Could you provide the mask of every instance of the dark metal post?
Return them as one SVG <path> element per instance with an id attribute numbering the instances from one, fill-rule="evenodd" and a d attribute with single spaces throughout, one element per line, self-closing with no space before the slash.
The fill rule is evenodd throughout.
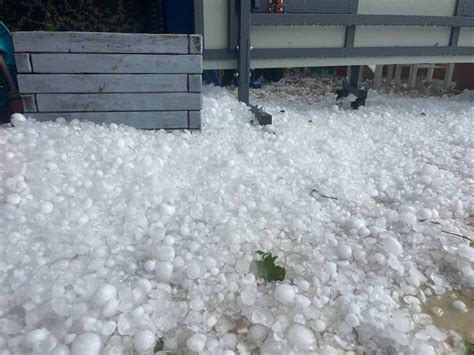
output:
<path id="1" fill-rule="evenodd" d="M 356 25 L 346 26 L 345 47 L 350 48 L 354 47 Z M 360 70 L 360 66 L 351 66 L 350 85 L 356 88 L 358 87 L 358 81 Z M 358 10 L 358 0 L 352 0 L 350 4 L 349 14 L 356 14 Z"/>
<path id="2" fill-rule="evenodd" d="M 249 104 L 250 65 L 250 16 L 251 0 L 240 0 L 239 9 L 239 26 L 238 41 L 239 45 L 238 50 L 238 96 L 239 100 L 245 103 Z"/>
<path id="3" fill-rule="evenodd" d="M 345 47 L 354 47 L 355 33 L 355 25 L 351 25 L 346 27 L 345 42 Z M 350 4 L 349 10 L 349 14 L 356 14 L 358 10 L 358 0 L 352 0 Z"/>
<path id="4" fill-rule="evenodd" d="M 358 82 L 361 66 L 351 66 L 350 81 L 350 85 L 357 89 L 358 86 Z"/>
<path id="5" fill-rule="evenodd" d="M 228 3 L 228 48 L 231 50 L 235 50 L 238 45 L 238 18 L 237 0 L 229 0 Z"/>
<path id="6" fill-rule="evenodd" d="M 342 85 L 342 89 L 337 90 L 337 96 L 336 101 L 343 97 L 347 97 L 350 93 L 354 94 L 358 98 L 353 102 L 351 104 L 352 108 L 357 109 L 360 105 L 365 105 L 365 101 L 367 97 L 367 90 L 363 90 L 358 88 L 360 72 L 361 72 L 362 68 L 361 66 L 351 66 L 349 82 L 344 78 Z M 345 49 L 349 49 L 354 47 L 356 26 L 352 24 L 346 27 L 345 42 Z M 353 15 L 357 14 L 358 10 L 358 0 L 351 0 L 349 10 L 349 14 Z"/>
<path id="7" fill-rule="evenodd" d="M 203 13 L 203 0 L 194 0 L 194 14 L 195 30 L 195 34 L 199 34 L 204 35 Z M 204 44 L 202 46 L 202 48 L 204 48 Z M 204 36 L 203 37 L 203 42 L 204 42 Z"/>

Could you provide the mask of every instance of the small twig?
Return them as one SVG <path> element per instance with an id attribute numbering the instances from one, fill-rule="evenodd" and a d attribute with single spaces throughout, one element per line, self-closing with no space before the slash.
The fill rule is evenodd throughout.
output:
<path id="1" fill-rule="evenodd" d="M 313 193 L 315 193 L 321 197 L 334 200 L 338 200 L 338 198 L 325 195 L 321 194 L 315 189 L 314 188 L 311 192 L 311 195 L 314 197 Z"/>
<path id="2" fill-rule="evenodd" d="M 450 232 L 442 230 L 441 232 L 444 233 L 455 236 L 462 238 L 471 242 L 474 242 L 474 240 L 468 237 L 463 235 Z"/>

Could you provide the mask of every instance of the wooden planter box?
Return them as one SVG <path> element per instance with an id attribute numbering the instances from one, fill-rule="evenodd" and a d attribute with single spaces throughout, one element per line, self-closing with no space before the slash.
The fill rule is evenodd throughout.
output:
<path id="1" fill-rule="evenodd" d="M 19 87 L 22 96 L 26 114 L 40 121 L 63 117 L 68 120 L 76 119 L 87 120 L 98 123 L 123 123 L 137 128 L 150 129 L 200 129 L 202 59 L 201 40 L 200 35 L 127 34 L 111 33 L 67 32 L 15 32 L 13 36 L 17 66 Z"/>

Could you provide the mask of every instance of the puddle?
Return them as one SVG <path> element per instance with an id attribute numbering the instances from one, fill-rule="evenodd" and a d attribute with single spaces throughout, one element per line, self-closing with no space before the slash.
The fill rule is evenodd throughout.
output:
<path id="1" fill-rule="evenodd" d="M 464 339 L 474 343 L 474 300 L 465 296 L 458 292 L 450 292 L 440 296 L 434 296 L 428 297 L 426 301 L 422 306 L 423 312 L 430 315 L 435 325 L 446 330 L 452 330 L 456 332 Z M 458 301 L 461 301 L 465 306 L 465 310 L 461 310 L 463 305 Z M 458 309 L 454 308 L 458 305 Z"/>

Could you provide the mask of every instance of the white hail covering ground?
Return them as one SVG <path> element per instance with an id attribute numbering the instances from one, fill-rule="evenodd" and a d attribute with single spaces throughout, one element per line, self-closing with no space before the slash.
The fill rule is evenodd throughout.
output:
<path id="1" fill-rule="evenodd" d="M 124 126 L 71 122 L 40 123 L 16 117 L 13 128 L 0 128 L 0 350 L 0 354 L 33 354 L 76 355 L 152 353 L 156 339 L 163 339 L 165 352 L 223 355 L 240 354 L 353 354 L 358 351 L 428 355 L 446 352 L 464 352 L 461 338 L 433 326 L 429 316 L 420 312 L 424 296 L 460 287 L 474 287 L 474 249 L 461 239 L 441 231 L 472 235 L 466 220 L 474 211 L 474 109 L 472 93 L 455 98 L 416 98 L 371 92 L 366 107 L 356 111 L 335 107 L 333 94 L 319 95 L 308 86 L 296 90 L 284 82 L 252 93 L 253 99 L 274 115 L 274 126 L 266 129 L 248 124 L 252 114 L 225 89 L 206 88 L 202 114 L 204 122 L 202 133 L 140 131 Z M 258 249 L 272 253 L 288 273 L 281 285 L 260 280 L 249 269 Z M 328 92 L 323 84 L 307 79 L 307 83 Z"/>

